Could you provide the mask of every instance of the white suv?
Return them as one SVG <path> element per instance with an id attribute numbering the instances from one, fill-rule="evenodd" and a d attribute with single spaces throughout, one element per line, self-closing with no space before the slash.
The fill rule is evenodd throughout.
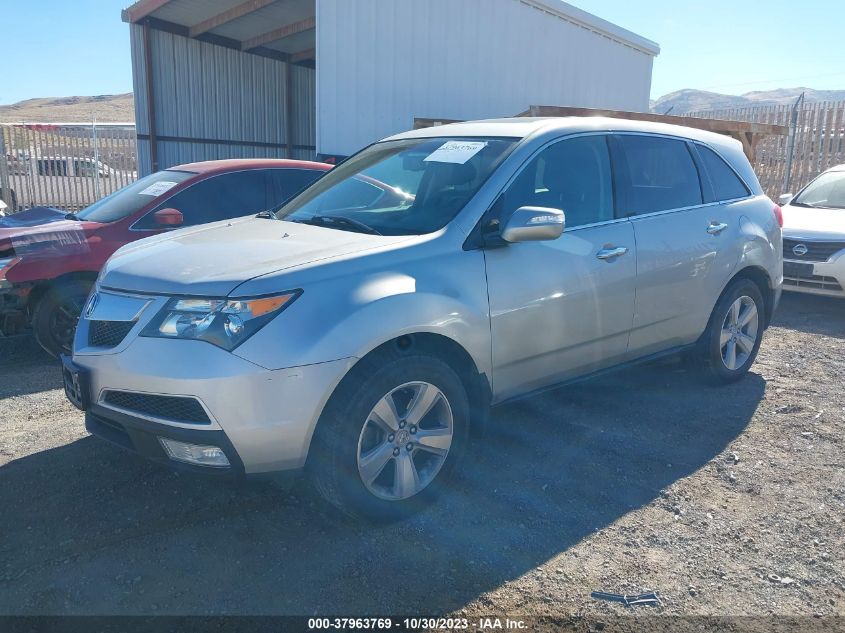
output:
<path id="1" fill-rule="evenodd" d="M 72 359 L 64 358 L 65 385 L 70 399 L 85 410 L 89 431 L 150 459 L 205 472 L 250 475 L 305 468 L 326 498 L 349 513 L 391 519 L 415 510 L 443 488 L 463 458 L 472 426 L 482 425 L 489 406 L 603 370 L 681 351 L 689 352 L 712 379 L 728 382 L 742 377 L 752 364 L 782 289 L 780 210 L 763 193 L 737 140 L 681 127 L 598 118 L 560 119 L 511 119 L 463 123 L 400 134 L 368 147 L 328 173 L 279 210 L 149 238 L 122 248 L 106 265 L 79 322 Z"/>

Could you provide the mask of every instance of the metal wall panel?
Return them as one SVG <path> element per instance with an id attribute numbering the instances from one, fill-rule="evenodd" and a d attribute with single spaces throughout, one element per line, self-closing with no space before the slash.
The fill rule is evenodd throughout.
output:
<path id="1" fill-rule="evenodd" d="M 414 118 L 473 119 L 516 115 L 532 105 L 559 105 L 643 111 L 648 109 L 652 64 L 657 48 L 645 47 L 643 38 L 625 42 L 620 35 L 565 17 L 566 4 L 561 2 L 557 13 L 545 9 L 556 4 L 545 0 L 542 6 L 526 0 L 400 0 L 385 2 L 380 0 L 317 0 L 317 151 L 347 155 L 376 139 L 411 128 Z"/>
<path id="2" fill-rule="evenodd" d="M 289 64 L 157 30 L 150 30 L 153 94 L 155 109 L 158 165 L 160 169 L 187 162 L 225 158 L 256 157 L 286 157 L 286 87 Z M 314 155 L 314 69 L 292 66 L 292 82 L 293 140 L 298 154 Z M 151 167 L 143 26 L 131 25 L 131 32 L 139 163 L 140 174 L 150 173 Z"/>

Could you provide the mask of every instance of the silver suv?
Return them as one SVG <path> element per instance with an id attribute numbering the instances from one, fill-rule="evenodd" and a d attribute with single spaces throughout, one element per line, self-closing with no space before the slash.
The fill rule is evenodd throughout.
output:
<path id="1" fill-rule="evenodd" d="M 305 469 L 325 498 L 347 513 L 393 519 L 414 511 L 445 487 L 464 457 L 471 428 L 482 425 L 489 406 L 613 367 L 685 350 L 711 380 L 731 382 L 748 372 L 782 290 L 780 211 L 764 194 L 737 140 L 681 127 L 598 118 L 494 120 L 456 124 L 400 134 L 370 146 L 332 170 L 280 209 L 149 238 L 121 248 L 109 261 L 82 313 L 72 359 L 63 359 L 66 393 L 85 413 L 88 430 L 148 458 L 191 470 L 242 475 Z"/>

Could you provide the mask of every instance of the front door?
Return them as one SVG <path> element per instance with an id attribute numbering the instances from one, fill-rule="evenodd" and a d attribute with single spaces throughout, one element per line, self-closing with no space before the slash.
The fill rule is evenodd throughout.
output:
<path id="1" fill-rule="evenodd" d="M 553 207 L 565 211 L 566 225 L 563 235 L 554 241 L 518 243 L 485 250 L 491 322 L 494 401 L 498 401 L 615 364 L 626 354 L 633 313 L 636 266 L 636 247 L 631 222 L 615 218 L 612 180 L 607 140 L 604 135 L 585 135 L 554 142 L 530 160 L 500 199 L 502 222 L 519 206 Z"/>

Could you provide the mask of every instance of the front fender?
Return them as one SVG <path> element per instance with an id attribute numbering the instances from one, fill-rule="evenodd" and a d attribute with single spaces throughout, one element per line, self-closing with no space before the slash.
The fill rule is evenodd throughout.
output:
<path id="1" fill-rule="evenodd" d="M 361 358 L 382 344 L 404 334 L 433 333 L 452 339 L 467 351 L 480 371 L 490 375 L 490 330 L 483 253 L 460 250 L 418 258 L 357 270 L 354 262 L 346 262 L 347 268 L 336 267 L 336 274 L 326 274 L 302 284 L 303 294 L 288 308 L 262 330 L 235 350 L 236 354 L 250 361 L 271 369 L 314 364 L 345 358 Z M 292 288 L 296 281 L 292 276 L 287 282 L 277 279 L 280 291 L 285 283 Z"/>

